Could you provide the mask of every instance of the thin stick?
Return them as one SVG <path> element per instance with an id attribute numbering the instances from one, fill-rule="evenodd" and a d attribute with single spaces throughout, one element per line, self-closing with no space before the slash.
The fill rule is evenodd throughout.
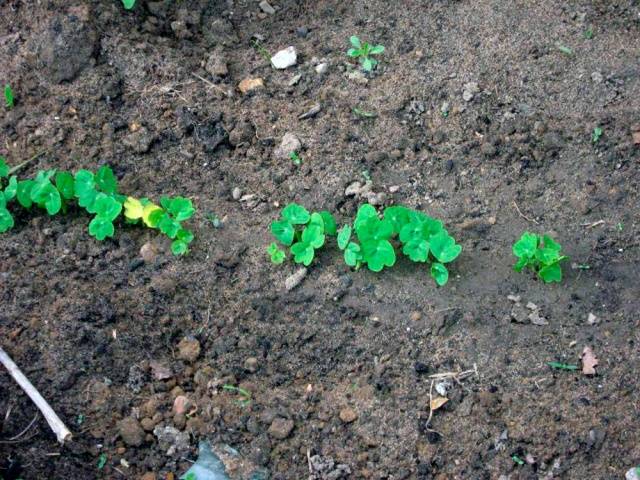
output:
<path id="1" fill-rule="evenodd" d="M 515 208 L 520 216 L 528 221 L 535 223 L 535 224 L 539 224 L 539 222 L 523 214 L 514 200 L 513 203 L 513 204 Z"/>
<path id="2" fill-rule="evenodd" d="M 59 443 L 64 444 L 64 442 L 71 439 L 72 435 L 62 421 L 46 401 L 16 365 L 5 351 L 0 346 L 0 361 L 19 385 L 36 405 L 43 415 L 57 438 Z"/>
<path id="3" fill-rule="evenodd" d="M 46 153 L 48 153 L 48 150 L 47 150 L 39 152 L 32 157 L 21 163 L 9 169 L 8 174 L 9 175 L 11 175 L 27 165 L 41 156 Z"/>
<path id="4" fill-rule="evenodd" d="M 221 93 L 226 97 L 229 97 L 229 92 L 218 86 L 208 80 L 197 74 L 193 72 L 192 71 L 192 75 L 200 80 L 206 84 L 210 86 L 209 87 L 214 89 Z"/>

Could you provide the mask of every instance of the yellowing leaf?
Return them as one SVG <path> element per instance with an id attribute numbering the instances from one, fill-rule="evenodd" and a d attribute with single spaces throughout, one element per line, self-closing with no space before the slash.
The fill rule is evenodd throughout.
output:
<path id="1" fill-rule="evenodd" d="M 128 197 L 124 203 L 125 210 L 125 214 L 124 214 L 126 218 L 131 220 L 135 220 L 139 219 L 143 217 L 144 208 L 141 202 L 137 199 L 132 197 Z"/>
<path id="2" fill-rule="evenodd" d="M 448 402 L 450 400 L 447 398 L 438 396 L 431 399 L 430 406 L 431 410 L 434 411 L 440 408 Z"/>
<path id="3" fill-rule="evenodd" d="M 150 218 L 153 213 L 162 209 L 158 206 L 154 204 L 150 203 L 145 206 L 143 210 L 142 217 L 143 221 L 148 227 L 155 228 L 155 224 Z"/>

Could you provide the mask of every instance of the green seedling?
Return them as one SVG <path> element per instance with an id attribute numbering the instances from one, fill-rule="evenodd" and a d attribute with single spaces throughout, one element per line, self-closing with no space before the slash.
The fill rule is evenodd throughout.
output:
<path id="1" fill-rule="evenodd" d="M 621 232 L 623 231 L 624 226 L 622 222 L 618 222 L 620 223 L 616 224 L 616 229 Z"/>
<path id="2" fill-rule="evenodd" d="M 302 162 L 302 160 L 297 152 L 294 151 L 290 153 L 289 157 L 296 166 L 300 166 Z"/>
<path id="3" fill-rule="evenodd" d="M 595 127 L 592 133 L 591 138 L 592 143 L 596 144 L 600 139 L 603 133 L 603 129 L 600 127 Z"/>
<path id="4" fill-rule="evenodd" d="M 100 470 L 102 470 L 105 466 L 107 462 L 108 457 L 107 457 L 106 453 L 101 453 L 98 459 L 97 468 Z"/>
<path id="5" fill-rule="evenodd" d="M 81 426 L 85 421 L 86 418 L 84 414 L 79 414 L 76 419 L 76 421 L 77 425 Z"/>
<path id="6" fill-rule="evenodd" d="M 222 226 L 222 222 L 216 214 L 212 212 L 209 212 L 205 214 L 205 218 L 211 223 L 214 228 L 219 228 Z"/>
<path id="7" fill-rule="evenodd" d="M 363 118 L 372 118 L 376 117 L 376 113 L 363 110 L 357 107 L 354 107 L 352 111 L 356 115 Z"/>
<path id="8" fill-rule="evenodd" d="M 269 52 L 260 44 L 258 40 L 255 39 L 251 41 L 251 44 L 258 53 L 271 65 L 271 56 Z"/>
<path id="9" fill-rule="evenodd" d="M 520 272 L 523 268 L 527 267 L 535 271 L 539 277 L 546 283 L 559 282 L 562 280 L 562 270 L 560 262 L 568 258 L 567 256 L 561 255 L 561 245 L 547 235 L 541 236 L 533 233 L 525 232 L 517 242 L 512 246 L 513 254 L 519 259 L 514 266 L 515 271 Z"/>
<path id="10" fill-rule="evenodd" d="M 511 457 L 514 462 L 520 466 L 521 466 L 525 465 L 525 461 L 521 459 L 518 455 L 515 454 Z"/>
<path id="11" fill-rule="evenodd" d="M 363 170 L 361 173 L 363 177 L 367 182 L 371 182 L 372 180 L 372 178 L 369 171 L 367 170 Z"/>
<path id="12" fill-rule="evenodd" d="M 548 362 L 547 365 L 552 368 L 555 369 L 563 370 L 572 371 L 578 370 L 579 367 L 576 365 L 567 364 L 559 362 Z"/>
<path id="13" fill-rule="evenodd" d="M 591 268 L 590 265 L 586 264 L 578 264 L 577 267 L 578 269 L 583 270 L 589 270 Z"/>
<path id="14" fill-rule="evenodd" d="M 275 264 L 279 264 L 283 263 L 286 257 L 286 253 L 278 247 L 278 245 L 274 242 L 272 242 L 267 249 L 267 253 L 269 254 L 271 261 Z"/>
<path id="15" fill-rule="evenodd" d="M 251 402 L 251 393 L 245 389 L 233 385 L 225 384 L 223 386 L 223 390 L 234 393 L 238 394 L 241 398 L 236 402 L 242 407 L 247 407 Z"/>
<path id="16" fill-rule="evenodd" d="M 12 109 L 14 106 L 14 97 L 12 89 L 10 85 L 6 84 L 4 88 L 5 106 L 6 104 L 7 109 Z"/>
<path id="17" fill-rule="evenodd" d="M 573 55 L 573 50 L 570 48 L 566 46 L 562 45 L 558 45 L 558 50 L 563 53 L 570 56 Z"/>
<path id="18" fill-rule="evenodd" d="M 122 0 L 123 5 L 125 9 L 130 10 L 135 6 L 136 0 Z"/>
<path id="19" fill-rule="evenodd" d="M 588 28 L 588 29 L 584 31 L 583 36 L 584 34 L 584 38 L 589 40 L 593 38 L 594 37 L 594 33 L 592 29 L 593 28 Z"/>
<path id="20" fill-rule="evenodd" d="M 285 246 L 289 246 L 295 262 L 306 266 L 310 265 L 315 255 L 315 251 L 323 246 L 325 242 L 326 235 L 336 235 L 336 223 L 332 215 L 327 211 L 311 213 L 298 204 L 291 203 L 282 210 L 280 219 L 271 223 L 271 232 L 276 239 Z M 270 247 L 268 251 L 273 261 L 278 259 L 282 256 Z"/>
<path id="21" fill-rule="evenodd" d="M 348 50 L 347 54 L 349 57 L 358 59 L 364 71 L 370 72 L 375 68 L 378 63 L 378 61 L 370 56 L 374 55 L 378 55 L 383 53 L 385 49 L 383 45 L 371 45 L 366 42 L 361 42 L 358 36 L 350 36 L 350 42 L 353 47 Z"/>
<path id="22" fill-rule="evenodd" d="M 66 213 L 69 204 L 75 202 L 93 216 L 88 229 L 90 235 L 101 241 L 114 236 L 115 230 L 115 222 L 124 210 L 124 215 L 128 223 L 142 223 L 148 227 L 157 229 L 173 240 L 171 250 L 177 256 L 188 252 L 188 246 L 193 239 L 193 233 L 182 227 L 182 222 L 191 218 L 195 210 L 190 200 L 182 197 L 162 197 L 159 206 L 146 199 L 138 199 L 119 194 L 117 180 L 111 168 L 103 166 L 95 173 L 88 170 L 78 170 L 74 176 L 68 172 L 52 170 L 40 170 L 34 179 L 18 180 L 14 174 L 9 177 L 10 171 L 4 158 L 0 157 L 0 234 L 14 227 L 14 219 L 8 209 L 8 203 L 14 200 L 26 209 L 36 206 L 47 211 L 50 216 L 61 212 Z"/>

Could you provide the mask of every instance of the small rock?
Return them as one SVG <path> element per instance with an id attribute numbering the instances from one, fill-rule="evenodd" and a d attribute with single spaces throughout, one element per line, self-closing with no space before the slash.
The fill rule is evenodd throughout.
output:
<path id="1" fill-rule="evenodd" d="M 262 0 L 259 4 L 260 9 L 265 13 L 269 15 L 272 15 L 276 13 L 276 10 L 271 6 L 267 0 Z"/>
<path id="2" fill-rule="evenodd" d="M 242 121 L 237 123 L 233 129 L 229 134 L 229 142 L 232 146 L 236 147 L 242 144 L 248 143 L 254 138 L 255 132 L 253 125 L 250 122 Z"/>
<path id="3" fill-rule="evenodd" d="M 355 421 L 358 417 L 358 416 L 357 412 L 353 409 L 349 407 L 345 407 L 339 412 L 339 416 L 341 420 L 345 423 L 351 423 Z"/>
<path id="4" fill-rule="evenodd" d="M 517 295 L 509 294 L 507 297 L 507 299 L 515 303 L 519 303 L 521 299 L 521 296 Z"/>
<path id="5" fill-rule="evenodd" d="M 422 317 L 422 315 L 420 311 L 413 311 L 410 315 L 410 319 L 415 322 L 415 321 L 419 321 Z"/>
<path id="6" fill-rule="evenodd" d="M 155 360 L 151 360 L 149 364 L 153 375 L 154 379 L 162 381 L 171 378 L 173 374 L 170 368 L 164 364 L 161 363 Z"/>
<path id="7" fill-rule="evenodd" d="M 360 194 L 362 188 L 362 184 L 360 182 L 356 181 L 347 186 L 347 187 L 344 192 L 345 196 L 354 196 Z"/>
<path id="8" fill-rule="evenodd" d="M 384 192 L 377 193 L 371 192 L 367 192 L 366 196 L 368 203 L 374 206 L 379 206 L 384 204 L 386 200 L 387 196 Z"/>
<path id="9" fill-rule="evenodd" d="M 258 359 L 255 357 L 250 357 L 245 360 L 244 365 L 244 369 L 249 372 L 251 373 L 255 373 L 258 369 Z"/>
<path id="10" fill-rule="evenodd" d="M 290 46 L 285 49 L 281 50 L 271 57 L 271 62 L 274 68 L 279 69 L 285 69 L 291 66 L 296 65 L 297 61 L 297 53 L 295 47 Z"/>
<path id="11" fill-rule="evenodd" d="M 446 115 L 449 113 L 450 109 L 450 103 L 445 101 L 446 102 L 443 102 L 440 108 L 440 110 L 441 114 Z"/>
<path id="12" fill-rule="evenodd" d="M 175 427 L 179 430 L 183 430 L 186 426 L 186 415 L 182 413 L 176 413 L 173 418 L 173 423 Z"/>
<path id="13" fill-rule="evenodd" d="M 328 63 L 327 65 L 326 61 L 315 66 L 314 70 L 315 68 L 316 73 L 321 75 L 327 72 L 328 68 Z"/>
<path id="14" fill-rule="evenodd" d="M 129 147 L 137 153 L 145 153 L 149 151 L 151 145 L 155 139 L 154 135 L 151 134 L 145 127 L 141 127 L 141 128 L 125 137 L 123 141 L 124 145 Z"/>
<path id="15" fill-rule="evenodd" d="M 274 155 L 278 158 L 284 160 L 288 160 L 291 154 L 292 153 L 298 151 L 302 145 L 300 141 L 297 136 L 292 133 L 288 132 L 283 136 L 281 143 L 274 151 Z"/>
<path id="16" fill-rule="evenodd" d="M 264 88 L 264 82 L 262 78 L 245 78 L 239 83 L 238 88 L 242 94 L 246 94 L 252 91 L 259 89 Z"/>
<path id="17" fill-rule="evenodd" d="M 470 83 L 466 83 L 463 87 L 463 98 L 466 102 L 470 102 L 474 97 L 474 95 L 480 91 L 479 86 L 477 82 L 468 82 Z"/>
<path id="18" fill-rule="evenodd" d="M 291 433 L 294 427 L 294 423 L 293 420 L 285 419 L 280 417 L 276 417 L 272 422 L 268 430 L 269 435 L 277 439 L 282 440 L 286 439 Z"/>
<path id="19" fill-rule="evenodd" d="M 153 263 L 157 256 L 158 252 L 155 246 L 152 242 L 147 242 L 140 248 L 140 255 L 145 263 Z"/>
<path id="20" fill-rule="evenodd" d="M 303 26 L 296 29 L 296 35 L 301 38 L 306 38 L 309 32 L 309 30 L 307 27 Z"/>
<path id="21" fill-rule="evenodd" d="M 526 309 L 527 308 L 534 311 L 537 310 L 538 310 L 538 306 L 532 302 L 528 302 L 526 305 Z"/>
<path id="22" fill-rule="evenodd" d="M 177 455 L 185 452 L 189 450 L 189 444 L 190 438 L 188 433 L 180 431 L 174 427 L 170 426 L 157 426 L 152 433 L 157 437 L 159 448 L 167 454 L 165 455 L 172 456 Z"/>
<path id="23" fill-rule="evenodd" d="M 395 185 L 389 187 L 389 192 L 391 193 L 395 193 L 399 191 L 401 186 Z"/>
<path id="24" fill-rule="evenodd" d="M 173 406 L 173 410 L 174 414 L 186 414 L 192 406 L 191 402 L 185 395 L 180 395 L 175 398 Z"/>
<path id="25" fill-rule="evenodd" d="M 287 86 L 291 87 L 295 85 L 301 80 L 302 76 L 301 74 L 296 74 L 298 75 L 294 75 L 287 83 Z"/>
<path id="26" fill-rule="evenodd" d="M 305 277 L 307 273 L 307 269 L 303 267 L 298 270 L 288 277 L 286 278 L 285 283 L 285 288 L 288 292 L 293 289 L 299 285 Z"/>
<path id="27" fill-rule="evenodd" d="M 206 71 L 213 76 L 224 77 L 228 75 L 228 69 L 227 62 L 223 54 L 220 50 L 216 50 L 208 57 L 205 68 Z"/>
<path id="28" fill-rule="evenodd" d="M 193 362 L 199 357 L 201 350 L 201 346 L 198 340 L 194 338 L 190 337 L 184 337 L 178 345 L 178 358 L 184 360 L 188 362 Z"/>
<path id="29" fill-rule="evenodd" d="M 598 71 L 596 71 L 591 74 L 591 78 L 594 83 L 601 83 L 603 80 L 603 75 Z"/>
<path id="30" fill-rule="evenodd" d="M 144 442 L 145 433 L 136 419 L 132 417 L 128 417 L 118 422 L 118 430 L 121 437 L 127 446 L 139 447 Z"/>
<path id="31" fill-rule="evenodd" d="M 147 432 L 151 432 L 155 426 L 155 422 L 150 418 L 148 417 L 144 417 L 140 422 L 142 429 Z"/>
<path id="32" fill-rule="evenodd" d="M 439 382 L 435 384 L 435 389 L 439 395 L 443 396 L 441 397 L 446 397 L 448 391 L 453 385 L 451 381 L 447 379 Z"/>
<path id="33" fill-rule="evenodd" d="M 587 319 L 587 323 L 590 325 L 595 325 L 599 323 L 600 321 L 600 319 L 595 315 L 591 312 L 588 315 Z"/>
<path id="34" fill-rule="evenodd" d="M 545 318 L 541 316 L 537 310 L 535 310 L 529 314 L 528 317 L 532 324 L 540 326 L 548 325 L 549 323 Z"/>
<path id="35" fill-rule="evenodd" d="M 416 373 L 421 374 L 426 374 L 429 372 L 429 368 L 427 364 L 423 363 L 424 362 L 417 361 L 414 365 L 414 369 Z"/>
<path id="36" fill-rule="evenodd" d="M 232 198 L 237 201 L 242 197 L 242 190 L 238 187 L 234 187 L 232 191 Z"/>
<path id="37" fill-rule="evenodd" d="M 364 73 L 359 70 L 353 70 L 347 73 L 347 78 L 356 82 L 356 83 L 363 84 L 363 85 L 368 83 L 368 79 L 365 75 Z"/>

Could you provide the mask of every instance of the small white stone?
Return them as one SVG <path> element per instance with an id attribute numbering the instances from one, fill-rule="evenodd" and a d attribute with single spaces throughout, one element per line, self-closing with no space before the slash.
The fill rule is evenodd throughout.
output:
<path id="1" fill-rule="evenodd" d="M 590 325 L 595 325 L 599 323 L 600 321 L 600 320 L 597 316 L 590 312 L 588 315 L 587 322 Z"/>
<path id="2" fill-rule="evenodd" d="M 295 47 L 291 46 L 285 49 L 281 50 L 271 57 L 271 62 L 274 68 L 279 69 L 285 69 L 291 66 L 296 65 L 297 61 L 297 55 Z"/>
<path id="3" fill-rule="evenodd" d="M 326 63 L 321 63 L 317 65 L 316 64 L 315 69 L 316 73 L 321 74 L 323 74 L 327 72 L 328 68 L 328 64 Z"/>
<path id="4" fill-rule="evenodd" d="M 238 187 L 234 187 L 232 191 L 232 198 L 235 200 L 240 200 L 242 193 L 241 189 Z"/>
<path id="5" fill-rule="evenodd" d="M 281 143 L 274 151 L 275 156 L 280 159 L 287 160 L 293 152 L 297 152 L 302 146 L 301 142 L 296 135 L 288 131 L 283 137 Z"/>
<path id="6" fill-rule="evenodd" d="M 262 0 L 259 4 L 260 9 L 265 13 L 271 15 L 275 14 L 276 12 L 274 8 L 269 4 L 267 0 Z"/>

